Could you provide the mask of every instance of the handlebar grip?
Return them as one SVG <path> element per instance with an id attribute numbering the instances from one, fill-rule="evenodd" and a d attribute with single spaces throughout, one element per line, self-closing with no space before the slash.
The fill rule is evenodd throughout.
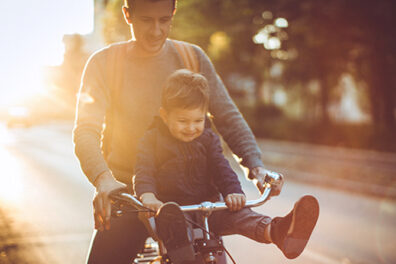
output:
<path id="1" fill-rule="evenodd" d="M 127 192 L 128 191 L 124 188 L 120 188 L 113 191 L 109 194 L 109 196 L 111 199 L 124 201 L 134 206 L 135 208 L 140 209 L 146 209 L 141 201 L 133 195 Z"/>
<path id="2" fill-rule="evenodd" d="M 265 182 L 271 184 L 275 182 L 279 181 L 283 179 L 283 175 L 279 173 L 270 171 L 268 172 L 267 173 L 265 178 Z"/>

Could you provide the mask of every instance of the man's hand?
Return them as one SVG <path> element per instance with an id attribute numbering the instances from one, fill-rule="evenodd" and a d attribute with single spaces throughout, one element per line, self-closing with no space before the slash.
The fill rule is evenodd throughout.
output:
<path id="1" fill-rule="evenodd" d="M 146 214 L 147 219 L 148 218 L 154 216 L 155 214 L 162 205 L 164 203 L 157 199 L 154 193 L 149 193 L 149 192 L 147 193 L 143 193 L 140 198 L 144 206 L 154 211 L 155 212 L 150 212 Z"/>
<path id="2" fill-rule="evenodd" d="M 114 178 L 110 172 L 105 172 L 96 179 L 94 183 L 96 190 L 95 196 L 93 201 L 94 215 L 95 224 L 95 228 L 102 232 L 104 229 L 109 230 L 110 228 L 111 204 L 109 197 L 108 198 L 109 193 L 117 189 L 126 187 L 126 185 L 118 181 Z"/>
<path id="3" fill-rule="evenodd" d="M 262 167 L 258 167 L 251 169 L 249 173 L 249 178 L 252 179 L 257 179 L 257 186 L 261 194 L 264 190 L 264 188 L 265 178 L 270 171 L 267 170 Z M 275 196 L 279 195 L 282 189 L 284 180 L 282 175 L 282 177 L 278 180 L 276 181 L 272 184 L 270 196 Z"/>
<path id="4" fill-rule="evenodd" d="M 230 211 L 237 211 L 243 208 L 246 202 L 246 198 L 244 194 L 234 193 L 232 194 L 228 194 L 225 199 L 226 204 Z"/>

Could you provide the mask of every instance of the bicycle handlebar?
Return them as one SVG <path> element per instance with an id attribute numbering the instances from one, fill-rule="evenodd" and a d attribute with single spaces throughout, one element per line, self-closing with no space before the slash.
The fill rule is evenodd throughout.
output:
<path id="1" fill-rule="evenodd" d="M 274 172 L 268 172 L 265 178 L 264 190 L 262 194 L 258 199 L 254 200 L 250 200 L 246 202 L 245 207 L 254 207 L 259 206 L 266 202 L 270 195 L 271 191 L 271 185 L 275 182 L 279 181 L 283 177 L 281 174 Z M 207 213 L 227 209 L 227 206 L 225 202 L 210 202 L 206 201 L 199 204 L 192 205 L 188 205 L 180 206 L 181 210 L 185 212 L 201 211 Z M 143 203 L 133 195 L 119 190 L 116 190 L 110 194 L 110 198 L 120 200 L 126 202 L 131 205 L 138 209 L 147 210 Z"/>

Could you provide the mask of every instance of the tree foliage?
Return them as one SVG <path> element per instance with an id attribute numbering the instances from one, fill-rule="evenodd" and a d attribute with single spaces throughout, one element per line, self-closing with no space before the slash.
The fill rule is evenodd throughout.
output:
<path id="1" fill-rule="evenodd" d="M 396 23 L 396 2 L 392 0 L 336 0 L 328 1 L 306 0 L 268 0 L 264 1 L 252 0 L 179 0 L 171 34 L 172 38 L 188 41 L 197 44 L 207 51 L 222 77 L 236 72 L 253 77 L 259 90 L 262 83 L 269 78 L 271 66 L 280 62 L 284 69 L 283 74 L 277 81 L 287 88 L 296 90 L 303 97 L 310 97 L 309 83 L 314 81 L 319 83 L 319 96 L 311 98 L 320 106 L 324 124 L 329 122 L 328 105 L 337 91 L 335 89 L 342 73 L 352 74 L 357 81 L 366 84 L 360 86 L 360 91 L 370 102 L 370 112 L 375 126 L 384 130 L 395 131 L 396 79 L 393 73 L 396 65 L 396 36 L 393 28 Z M 273 25 L 275 18 L 284 17 L 288 22 L 288 27 L 269 34 L 281 39 L 281 47 L 272 51 L 252 42 L 254 36 L 267 25 Z M 121 0 L 113 0 L 108 2 L 109 19 L 106 20 L 108 32 L 116 31 L 119 36 L 128 36 L 128 30 L 121 17 Z M 113 41 L 112 37 L 108 37 L 109 41 Z"/>
<path id="2" fill-rule="evenodd" d="M 396 55 L 394 51 L 396 36 L 391 33 L 396 22 L 393 14 L 395 10 L 395 2 L 388 0 L 374 1 L 341 0 L 329 1 L 325 3 L 313 0 L 282 0 L 275 11 L 284 16 L 290 21 L 290 25 L 288 45 L 299 51 L 298 59 L 288 62 L 286 80 L 300 80 L 319 79 L 322 85 L 322 105 L 324 106 L 331 90 L 337 82 L 340 75 L 345 72 L 350 72 L 359 80 L 364 80 L 369 86 L 373 121 L 378 125 L 391 129 L 395 124 L 394 110 L 395 106 L 395 80 L 391 72 L 395 65 Z"/>

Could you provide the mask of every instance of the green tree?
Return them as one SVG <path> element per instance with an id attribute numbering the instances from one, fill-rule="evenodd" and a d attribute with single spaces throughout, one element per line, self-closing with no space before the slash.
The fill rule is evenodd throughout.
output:
<path id="1" fill-rule="evenodd" d="M 396 21 L 394 16 L 395 4 L 393 0 L 368 1 L 354 0 L 335 0 L 326 2 L 314 0 L 270 0 L 266 1 L 248 0 L 179 0 L 171 37 L 196 43 L 208 52 L 221 76 L 225 77 L 232 72 L 237 72 L 254 77 L 258 86 L 268 77 L 268 69 L 279 60 L 283 63 L 285 70 L 284 74 L 279 81 L 286 87 L 303 87 L 314 79 L 320 83 L 320 94 L 318 102 L 322 110 L 322 122 L 330 122 L 327 109 L 341 74 L 350 71 L 358 81 L 364 81 L 368 87 L 372 118 L 376 126 L 394 130 L 395 122 L 395 77 L 393 72 L 396 62 L 395 48 L 396 36 L 392 32 Z M 274 58 L 269 51 L 251 41 L 253 36 L 268 24 L 272 24 L 277 17 L 285 17 L 289 23 L 289 27 L 282 30 L 285 36 L 282 41 L 281 54 L 289 54 L 293 52 L 298 55 L 285 58 Z M 129 30 L 122 18 L 121 10 L 122 0 L 108 1 L 109 19 L 105 19 L 108 41 L 114 41 L 111 34 L 129 38 Z M 272 19 L 262 15 L 264 11 L 271 11 L 273 15 Z M 307 89 L 300 89 L 303 96 L 310 94 Z"/>

